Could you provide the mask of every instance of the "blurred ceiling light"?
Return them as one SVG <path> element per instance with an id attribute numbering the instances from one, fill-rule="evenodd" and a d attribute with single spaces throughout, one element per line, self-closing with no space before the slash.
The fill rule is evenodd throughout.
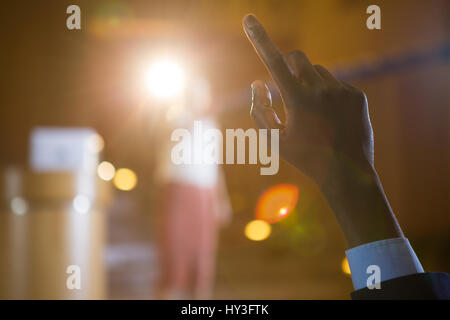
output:
<path id="1" fill-rule="evenodd" d="M 28 210 L 28 204 L 26 200 L 21 197 L 13 197 L 15 198 L 11 199 L 10 206 L 12 212 L 17 215 L 24 215 Z"/>
<path id="2" fill-rule="evenodd" d="M 113 179 L 115 175 L 115 168 L 111 163 L 107 161 L 103 161 L 98 165 L 97 170 L 98 175 L 102 180 L 109 181 Z"/>
<path id="3" fill-rule="evenodd" d="M 126 168 L 121 168 L 116 171 L 113 182 L 116 188 L 120 190 L 127 191 L 131 190 L 136 186 L 137 182 L 137 177 L 134 171 L 131 170 Z"/>
<path id="4" fill-rule="evenodd" d="M 172 98 L 180 94 L 184 88 L 185 82 L 185 77 L 184 73 L 182 69 L 179 65 L 172 61 L 168 60 L 164 60 L 156 63 L 148 70 L 146 77 L 146 84 L 151 93 L 160 99 L 165 99 Z"/>
<path id="5" fill-rule="evenodd" d="M 287 217 L 291 211 L 295 208 L 298 200 L 298 186 L 287 184 L 281 184 L 269 188 L 262 194 L 258 200 L 255 211 L 256 219 L 263 220 L 269 223 L 276 223 Z"/>
<path id="6" fill-rule="evenodd" d="M 100 135 L 95 133 L 90 136 L 88 142 L 88 146 L 89 150 L 93 153 L 100 153 L 104 148 L 104 140 Z"/>
<path id="7" fill-rule="evenodd" d="M 73 207 L 76 212 L 79 213 L 83 214 L 89 212 L 89 211 L 91 207 L 91 202 L 89 198 L 85 195 L 78 195 L 74 198 L 73 203 Z"/>
<path id="8" fill-rule="evenodd" d="M 344 258 L 341 263 L 341 268 L 343 273 L 347 275 L 351 275 L 351 273 L 347 258 L 348 257 L 344 257 Z"/>
<path id="9" fill-rule="evenodd" d="M 248 239 L 255 241 L 261 241 L 265 239 L 270 235 L 271 231 L 271 225 L 266 222 L 262 220 L 253 220 L 248 223 L 245 228 L 245 234 Z"/>

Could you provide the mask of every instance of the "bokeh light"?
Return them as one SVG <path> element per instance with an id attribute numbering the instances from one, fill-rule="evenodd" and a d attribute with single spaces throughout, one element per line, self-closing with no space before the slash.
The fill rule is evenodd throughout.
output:
<path id="1" fill-rule="evenodd" d="M 97 168 L 97 173 L 98 175 L 102 180 L 109 181 L 113 179 L 115 175 L 115 168 L 111 163 L 107 161 L 104 161 L 100 163 Z"/>
<path id="2" fill-rule="evenodd" d="M 263 193 L 258 200 L 255 212 L 256 219 L 263 220 L 269 223 L 275 223 L 287 217 L 291 211 L 295 208 L 298 200 L 298 186 L 287 184 L 280 184 L 282 185 L 277 185 L 270 188 Z"/>
<path id="3" fill-rule="evenodd" d="M 116 171 L 113 182 L 116 188 L 120 190 L 127 191 L 131 190 L 136 186 L 137 182 L 137 176 L 134 171 L 131 170 L 127 168 L 121 168 Z"/>
<path id="4" fill-rule="evenodd" d="M 163 60 L 153 65 L 148 72 L 146 76 L 146 83 L 148 88 L 152 94 L 159 98 L 168 98 L 176 96 L 181 93 L 184 87 L 185 81 L 185 77 L 184 73 L 182 69 L 179 65 L 174 62 L 167 60 Z"/>
<path id="5" fill-rule="evenodd" d="M 253 220 L 248 223 L 245 228 L 245 234 L 248 239 L 255 241 L 260 241 L 264 240 L 269 237 L 269 236 L 271 232 L 271 225 L 266 222 L 262 220 Z"/>
<path id="6" fill-rule="evenodd" d="M 350 267 L 349 266 L 347 257 L 344 257 L 341 264 L 341 269 L 343 273 L 347 275 L 351 275 Z"/>
<path id="7" fill-rule="evenodd" d="M 28 204 L 26 200 L 21 197 L 13 197 L 15 198 L 11 199 L 10 206 L 12 212 L 17 215 L 24 215 L 28 210 Z"/>
<path id="8" fill-rule="evenodd" d="M 88 146 L 89 150 L 93 153 L 100 153 L 104 148 L 105 142 L 104 144 L 104 139 L 99 134 L 95 133 L 90 136 L 88 140 Z"/>

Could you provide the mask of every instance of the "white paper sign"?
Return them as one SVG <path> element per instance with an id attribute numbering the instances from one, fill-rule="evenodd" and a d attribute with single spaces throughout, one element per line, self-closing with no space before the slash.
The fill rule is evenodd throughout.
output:
<path id="1" fill-rule="evenodd" d="M 103 143 L 101 138 L 92 128 L 68 128 L 46 127 L 38 127 L 32 131 L 30 142 L 30 165 L 33 171 L 71 171 L 84 172 L 88 174 L 95 173 L 99 158 L 99 154 Z"/>

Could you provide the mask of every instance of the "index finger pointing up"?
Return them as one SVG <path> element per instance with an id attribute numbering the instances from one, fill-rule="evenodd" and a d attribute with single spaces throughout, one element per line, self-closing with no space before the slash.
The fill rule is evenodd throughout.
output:
<path id="1" fill-rule="evenodd" d="M 253 14 L 248 14 L 244 19 L 243 23 L 245 32 L 250 41 L 273 78 L 277 83 L 281 92 L 288 92 L 295 82 L 295 79 L 284 56 L 274 43 L 272 41 L 263 27 Z"/>

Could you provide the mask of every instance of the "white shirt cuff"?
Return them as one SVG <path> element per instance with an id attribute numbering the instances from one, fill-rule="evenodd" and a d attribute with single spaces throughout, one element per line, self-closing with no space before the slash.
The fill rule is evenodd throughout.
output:
<path id="1" fill-rule="evenodd" d="M 369 277 L 375 273 L 374 269 L 379 268 L 379 279 L 375 283 L 382 282 L 391 279 L 412 274 L 424 272 L 420 262 L 410 244 L 407 238 L 393 238 L 364 244 L 346 251 L 346 254 L 350 268 L 353 285 L 356 291 L 370 285 L 374 284 L 374 279 L 377 279 L 373 277 L 368 281 Z M 377 266 L 370 268 L 368 266 Z"/>

